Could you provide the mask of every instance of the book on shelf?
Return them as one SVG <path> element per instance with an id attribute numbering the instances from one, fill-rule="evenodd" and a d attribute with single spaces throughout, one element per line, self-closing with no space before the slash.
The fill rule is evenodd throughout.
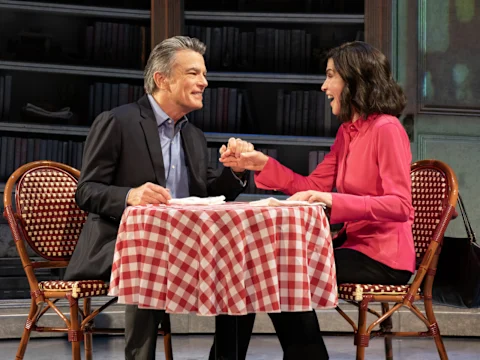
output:
<path id="1" fill-rule="evenodd" d="M 325 108 L 325 94 L 320 91 L 313 90 L 305 91 L 288 91 L 284 89 L 277 89 L 276 106 L 276 116 L 275 133 L 279 135 L 318 136 L 334 137 L 339 125 L 338 121 L 331 113 L 330 107 Z"/>
<path id="2" fill-rule="evenodd" d="M 148 58 L 150 46 L 150 27 L 125 23 L 97 21 L 85 28 L 84 55 L 87 60 L 96 65 L 115 66 L 143 69 Z"/>
<path id="3" fill-rule="evenodd" d="M 103 83 L 97 82 L 89 86 L 89 100 L 88 109 L 89 119 L 88 124 L 91 124 L 93 121 L 101 112 L 110 110 L 115 107 L 127 104 L 136 101 L 143 95 L 144 91 L 143 86 L 124 83 Z"/>
<path id="4" fill-rule="evenodd" d="M 11 75 L 7 75 L 3 76 L 0 76 L 0 119 L 5 121 L 10 119 L 11 104 L 12 94 L 12 83 L 13 79 Z"/>
<path id="5" fill-rule="evenodd" d="M 0 121 L 3 117 L 4 99 L 4 88 L 5 80 L 3 76 L 0 76 Z"/>
<path id="6" fill-rule="evenodd" d="M 309 152 L 308 161 L 308 172 L 309 174 L 313 172 L 316 168 L 323 160 L 327 152 L 323 151 L 311 151 Z"/>
<path id="7" fill-rule="evenodd" d="M 219 132 L 238 133 L 242 131 L 249 132 L 254 132 L 255 128 L 254 111 L 250 108 L 252 105 L 249 98 L 248 91 L 243 89 L 221 87 L 217 88 L 206 88 L 203 95 L 203 107 L 187 115 L 189 121 L 204 131 L 215 132 Z M 248 96 L 247 103 L 244 99 Z"/>

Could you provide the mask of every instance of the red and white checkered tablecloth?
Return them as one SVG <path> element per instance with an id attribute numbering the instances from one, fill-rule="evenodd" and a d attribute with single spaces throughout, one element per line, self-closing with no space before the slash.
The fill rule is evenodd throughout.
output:
<path id="1" fill-rule="evenodd" d="M 124 212 L 118 234 L 112 270 L 109 295 L 118 297 L 118 303 L 137 305 L 142 308 L 166 309 L 169 313 L 195 313 L 199 315 L 242 314 L 257 312 L 301 311 L 335 307 L 338 301 L 334 258 L 328 221 L 321 206 L 255 207 L 245 203 L 227 203 L 222 205 L 204 206 L 167 206 L 163 205 L 128 207 Z"/>

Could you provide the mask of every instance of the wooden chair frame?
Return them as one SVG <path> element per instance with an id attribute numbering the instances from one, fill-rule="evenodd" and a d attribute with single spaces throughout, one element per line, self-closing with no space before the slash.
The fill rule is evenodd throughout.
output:
<path id="1" fill-rule="evenodd" d="M 458 197 L 458 184 L 456 176 L 452 169 L 446 164 L 437 160 L 423 160 L 411 164 L 411 173 L 421 170 L 430 169 L 442 173 L 445 177 L 447 188 L 441 217 L 431 237 L 428 247 L 424 253 L 420 263 L 417 267 L 417 271 L 412 284 L 408 286 L 408 291 L 401 294 L 364 294 L 354 301 L 346 301 L 358 307 L 358 325 L 344 312 L 339 307 L 335 308 L 352 327 L 354 332 L 354 343 L 357 349 L 356 354 L 356 359 L 361 360 L 365 359 L 365 349 L 369 344 L 369 340 L 374 337 L 380 336 L 385 338 L 385 354 L 387 360 L 393 359 L 392 342 L 392 337 L 433 337 L 441 360 L 449 360 L 441 336 L 439 328 L 432 305 L 432 287 L 444 234 L 454 212 Z M 398 309 L 407 308 L 426 325 L 426 331 L 420 332 L 392 331 L 392 321 L 391 317 Z M 374 302 L 381 303 L 382 314 L 370 309 L 369 305 Z M 367 327 L 367 312 L 374 315 L 378 318 Z M 425 309 L 425 314 L 413 303 L 423 301 Z M 380 326 L 380 330 L 372 330 L 378 325 Z M 388 303 L 395 303 L 390 309 Z"/>
<path id="2" fill-rule="evenodd" d="M 8 179 L 4 192 L 4 215 L 8 222 L 26 275 L 29 283 L 31 296 L 31 305 L 16 356 L 17 360 L 23 359 L 30 336 L 32 331 L 43 332 L 60 332 L 67 333 L 72 346 L 72 360 L 81 360 L 80 343 L 84 339 L 85 355 L 87 360 L 92 360 L 92 333 L 115 334 L 123 334 L 125 329 L 113 328 L 98 328 L 94 326 L 94 319 L 103 311 L 117 302 L 117 298 L 113 298 L 98 308 L 92 311 L 91 306 L 91 300 L 95 295 L 83 297 L 83 311 L 79 305 L 79 300 L 71 290 L 64 291 L 55 289 L 56 291 L 42 290 L 35 274 L 35 269 L 56 268 L 63 268 L 67 266 L 70 256 L 53 260 L 41 252 L 35 251 L 46 260 L 42 261 L 32 261 L 27 251 L 26 242 L 30 244 L 28 234 L 25 230 L 25 221 L 19 209 L 14 210 L 12 201 L 14 188 L 27 172 L 37 169 L 50 169 L 58 171 L 63 171 L 71 175 L 75 180 L 75 186 L 80 174 L 79 170 L 61 163 L 50 161 L 36 161 L 24 165 L 17 169 Z M 170 317 L 166 313 L 159 334 L 164 336 L 165 355 L 167 360 L 173 360 L 171 337 Z M 65 323 L 65 327 L 45 327 L 37 325 L 41 317 L 51 308 Z M 71 313 L 69 319 L 55 304 L 61 299 L 67 299 Z M 15 194 L 16 201 L 19 195 L 18 188 Z"/>

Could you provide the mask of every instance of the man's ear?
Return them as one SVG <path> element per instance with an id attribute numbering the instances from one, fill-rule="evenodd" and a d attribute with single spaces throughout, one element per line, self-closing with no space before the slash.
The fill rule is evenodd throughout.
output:
<path id="1" fill-rule="evenodd" d="M 154 75 L 154 80 L 156 85 L 159 90 L 168 90 L 169 88 L 169 82 L 167 77 L 163 74 L 159 72 L 155 72 Z"/>

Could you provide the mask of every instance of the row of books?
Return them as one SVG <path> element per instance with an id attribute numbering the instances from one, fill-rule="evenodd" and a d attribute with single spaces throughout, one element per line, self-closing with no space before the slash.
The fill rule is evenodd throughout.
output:
<path id="1" fill-rule="evenodd" d="M 278 89 L 276 99 L 276 121 L 271 123 L 270 131 L 263 131 L 269 134 L 305 136 L 319 136 L 334 137 L 340 124 L 336 118 L 325 105 L 325 95 L 319 91 L 289 91 L 282 89 Z M 204 131 L 211 132 L 250 133 L 258 133 L 258 121 L 256 117 L 250 91 L 245 89 L 220 87 L 220 88 L 206 88 L 203 95 L 203 108 L 188 114 L 189 121 Z M 96 82 L 89 87 L 88 121 L 85 125 L 91 124 L 96 116 L 115 107 L 136 101 L 144 94 L 144 88 L 139 85 L 133 85 L 125 83 L 114 83 Z M 12 76 L 0 77 L 0 113 L 3 119 L 8 119 L 10 110 Z M 31 116 L 28 121 L 35 121 Z"/>
<path id="2" fill-rule="evenodd" d="M 0 120 L 8 120 L 10 116 L 11 95 L 12 89 L 12 75 L 7 75 L 5 76 L 0 76 Z"/>
<path id="3" fill-rule="evenodd" d="M 203 97 L 203 108 L 193 112 L 188 115 L 188 120 L 204 131 L 213 132 L 229 132 L 240 133 L 244 129 L 248 128 L 250 132 L 255 131 L 254 121 L 253 117 L 249 91 L 235 88 L 221 88 L 208 88 L 204 90 Z"/>
<path id="4" fill-rule="evenodd" d="M 64 141 L 52 139 L 26 138 L 2 136 L 0 139 L 0 181 L 6 181 L 9 176 L 19 167 L 29 162 L 39 160 L 48 160 L 55 161 L 67 164 L 77 169 L 81 169 L 83 151 L 84 147 L 84 142 L 70 140 Z"/>
<path id="5" fill-rule="evenodd" d="M 279 29 L 258 27 L 254 31 L 243 31 L 236 27 L 208 27 L 189 25 L 186 28 L 186 35 L 200 39 L 208 46 L 205 55 L 206 66 L 210 70 L 228 70 L 251 71 L 307 73 L 312 72 L 311 61 L 313 52 L 312 47 L 312 34 L 300 29 Z M 319 71 L 317 64 L 314 71 Z"/>
<path id="6" fill-rule="evenodd" d="M 283 89 L 277 89 L 277 96 L 276 123 L 276 135 L 318 136 L 334 137 L 340 125 L 337 119 L 325 105 L 325 94 L 320 91 L 310 90 L 312 91 L 287 91 Z"/>
<path id="7" fill-rule="evenodd" d="M 97 65 L 116 66 L 144 69 L 150 50 L 150 27 L 142 26 L 124 23 L 100 22 L 95 22 L 92 26 L 87 26 L 85 34 L 85 53 L 86 59 L 91 61 Z"/>
<path id="8" fill-rule="evenodd" d="M 132 85 L 125 83 L 103 83 L 97 82 L 89 86 L 89 101 L 88 110 L 90 124 L 101 112 L 110 110 L 115 107 L 133 102 L 140 98 L 144 94 L 144 90 L 143 86 Z"/>

